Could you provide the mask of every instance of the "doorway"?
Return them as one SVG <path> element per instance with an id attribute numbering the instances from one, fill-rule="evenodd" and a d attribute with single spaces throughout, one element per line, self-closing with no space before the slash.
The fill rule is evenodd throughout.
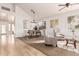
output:
<path id="1" fill-rule="evenodd" d="M 14 32 L 15 30 L 14 27 L 15 29 L 14 22 L 11 18 L 9 18 L 8 17 L 9 17 L 11 16 L 10 15 L 1 16 L 1 13 L 0 15 L 0 44 L 3 45 L 11 43 L 14 43 Z M 6 16 L 7 18 L 6 18 L 4 17 Z M 11 20 L 12 20 L 12 21 L 11 22 Z"/>

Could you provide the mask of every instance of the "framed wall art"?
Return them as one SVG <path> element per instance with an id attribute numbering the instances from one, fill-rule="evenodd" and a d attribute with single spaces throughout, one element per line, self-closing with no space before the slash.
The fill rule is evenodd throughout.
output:
<path id="1" fill-rule="evenodd" d="M 52 28 L 58 25 L 58 19 L 53 19 L 55 20 L 50 20 L 50 27 Z"/>

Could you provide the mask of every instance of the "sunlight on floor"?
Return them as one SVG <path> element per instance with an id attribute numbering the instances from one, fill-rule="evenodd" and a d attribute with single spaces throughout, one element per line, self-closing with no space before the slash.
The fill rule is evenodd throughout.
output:
<path id="1" fill-rule="evenodd" d="M 2 35 L 0 41 L 1 43 L 0 44 L 3 45 L 10 44 L 14 44 L 14 39 L 15 41 L 14 36 L 15 35 L 7 35 L 9 36 L 5 35 Z"/>

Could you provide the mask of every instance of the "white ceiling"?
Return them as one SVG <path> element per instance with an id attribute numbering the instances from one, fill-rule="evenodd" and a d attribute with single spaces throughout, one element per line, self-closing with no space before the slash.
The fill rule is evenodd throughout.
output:
<path id="1" fill-rule="evenodd" d="M 31 12 L 30 9 L 33 9 L 36 12 L 36 16 L 35 17 L 36 19 L 44 18 L 45 17 L 53 16 L 54 14 L 63 13 L 68 11 L 75 10 L 79 8 L 79 4 L 70 6 L 69 8 L 65 8 L 62 11 L 57 11 L 62 8 L 63 6 L 58 6 L 59 4 L 63 4 L 63 3 L 17 3 L 16 5 L 20 6 L 21 8 L 23 8 L 27 13 L 29 13 L 31 16 L 32 14 Z M 65 3 L 64 4 L 65 4 Z"/>

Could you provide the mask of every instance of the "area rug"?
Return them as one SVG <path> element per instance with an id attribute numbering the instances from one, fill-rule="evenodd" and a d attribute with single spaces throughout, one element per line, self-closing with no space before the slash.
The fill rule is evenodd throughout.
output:
<path id="1" fill-rule="evenodd" d="M 57 47 L 49 46 L 45 46 L 45 44 L 43 43 L 31 43 L 27 44 L 35 48 L 43 53 L 48 56 L 79 56 L 79 54 L 75 53 L 76 52 L 69 51 L 65 49 Z"/>
<path id="2" fill-rule="evenodd" d="M 26 37 L 24 38 L 18 38 L 21 40 L 25 43 L 31 46 L 45 54 L 45 55 L 50 56 L 79 56 L 79 54 L 77 54 L 77 53 L 73 51 L 69 51 L 69 50 L 57 47 L 49 46 L 45 46 L 44 42 L 42 42 L 41 44 L 40 39 L 43 40 L 40 38 L 36 39 L 38 38 L 34 39 L 36 38 L 32 39 L 27 39 Z M 37 42 L 38 41 L 40 42 Z"/>

